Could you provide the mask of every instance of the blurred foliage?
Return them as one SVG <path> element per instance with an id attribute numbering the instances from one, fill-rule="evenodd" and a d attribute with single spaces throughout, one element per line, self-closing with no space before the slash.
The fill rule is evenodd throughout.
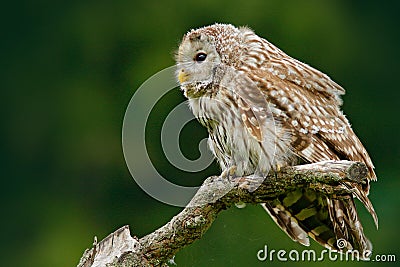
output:
<path id="1" fill-rule="evenodd" d="M 375 253 L 397 254 L 400 258 L 398 221 L 400 217 L 398 207 L 399 172 L 400 156 L 398 107 L 399 49 L 398 15 L 399 5 L 397 1 L 297 1 L 259 0 L 203 1 L 199 2 L 181 1 L 52 1 L 41 0 L 26 2 L 18 1 L 3 3 L 0 16 L 2 37 L 0 42 L 2 138 L 2 191 L 0 195 L 3 215 L 0 225 L 2 239 L 0 251 L 1 266 L 75 266 L 83 252 L 91 244 L 94 234 L 100 239 L 124 224 L 129 224 L 133 232 L 139 237 L 161 226 L 180 210 L 156 201 L 142 191 L 131 178 L 124 161 L 121 145 L 121 128 L 125 109 L 136 88 L 154 73 L 173 64 L 173 53 L 183 34 L 190 29 L 217 22 L 228 22 L 237 25 L 247 25 L 291 55 L 324 71 L 347 89 L 344 108 L 356 131 L 368 149 L 376 165 L 379 181 L 372 185 L 371 196 L 380 219 L 380 230 L 376 230 L 367 213 L 360 207 L 366 233 L 374 243 Z M 179 266 L 254 266 L 271 264 L 257 261 L 256 254 L 265 244 L 274 249 L 302 248 L 284 235 L 258 205 L 242 209 L 233 209 L 223 212 L 203 238 L 177 254 L 175 260 Z M 181 138 L 186 153 L 198 153 L 196 139 L 202 139 L 207 133 L 198 125 L 190 124 Z M 179 182 L 194 179 L 190 184 L 200 184 L 204 176 L 219 172 L 215 165 L 201 174 L 183 174 L 168 170 L 169 177 L 180 176 Z M 335 266 L 350 264 L 326 261 L 322 263 L 273 263 L 282 265 Z M 160 142 L 156 125 L 151 136 L 155 147 Z M 153 155 L 163 170 L 163 156 L 160 151 Z M 171 101 L 180 102 L 184 100 L 177 89 Z M 313 242 L 312 249 L 322 249 Z M 168 110 L 160 110 L 161 114 L 167 114 Z"/>

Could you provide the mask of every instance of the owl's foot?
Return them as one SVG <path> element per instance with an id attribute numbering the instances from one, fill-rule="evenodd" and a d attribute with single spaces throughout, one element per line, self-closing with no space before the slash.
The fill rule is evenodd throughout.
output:
<path id="1" fill-rule="evenodd" d="M 263 182 L 265 178 L 263 175 L 256 175 L 254 174 L 249 176 L 241 177 L 234 180 L 239 184 L 237 188 L 244 189 L 250 192 L 254 192 Z"/>
<path id="2" fill-rule="evenodd" d="M 237 168 L 238 167 L 234 165 L 226 169 L 222 172 L 220 176 L 221 178 L 232 179 L 236 177 L 235 174 Z"/>

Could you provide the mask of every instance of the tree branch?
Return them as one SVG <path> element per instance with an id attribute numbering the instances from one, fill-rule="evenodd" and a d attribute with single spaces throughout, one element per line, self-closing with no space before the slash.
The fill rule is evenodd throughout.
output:
<path id="1" fill-rule="evenodd" d="M 341 182 L 350 181 L 365 184 L 368 171 L 364 163 L 347 161 L 327 161 L 311 164 L 286 167 L 277 172 L 271 172 L 266 178 L 250 176 L 230 179 L 213 176 L 206 179 L 187 207 L 174 217 L 165 225 L 140 239 L 131 237 L 128 226 L 124 226 L 108 236 L 99 243 L 95 240 L 92 248 L 85 251 L 77 267 L 87 267 L 108 266 L 112 267 L 135 266 L 167 266 L 167 262 L 181 249 L 199 239 L 208 230 L 220 211 L 227 209 L 238 203 L 261 203 L 303 186 L 328 195 L 338 196 L 351 193 Z"/>

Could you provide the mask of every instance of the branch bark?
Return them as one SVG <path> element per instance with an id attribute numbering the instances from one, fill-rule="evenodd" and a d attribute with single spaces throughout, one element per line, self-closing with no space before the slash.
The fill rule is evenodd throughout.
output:
<path id="1" fill-rule="evenodd" d="M 107 266 L 114 267 L 137 266 L 167 266 L 167 262 L 181 249 L 199 239 L 208 230 L 220 211 L 227 209 L 238 203 L 262 203 L 269 199 L 273 199 L 283 194 L 300 187 L 312 188 L 319 192 L 338 197 L 342 195 L 352 193 L 341 182 L 350 181 L 357 183 L 365 183 L 368 171 L 364 163 L 347 161 L 326 161 L 318 163 L 286 167 L 277 172 L 272 172 L 266 177 L 256 177 L 252 176 L 230 179 L 213 176 L 206 179 L 187 207 L 174 217 L 165 225 L 151 233 L 139 239 L 130 235 L 129 227 L 125 226 L 119 229 L 98 243 L 96 239 L 91 249 L 87 249 L 77 267 L 88 267 Z"/>

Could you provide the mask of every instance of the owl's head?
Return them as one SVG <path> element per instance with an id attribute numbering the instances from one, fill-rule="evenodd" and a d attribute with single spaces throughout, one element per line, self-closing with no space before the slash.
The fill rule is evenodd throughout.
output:
<path id="1" fill-rule="evenodd" d="M 217 68 L 222 64 L 231 67 L 237 67 L 240 63 L 241 54 L 244 49 L 241 49 L 243 38 L 243 33 L 244 29 L 239 29 L 231 25 L 225 24 L 216 24 L 208 26 L 190 31 L 184 36 L 177 53 L 176 58 L 178 68 L 177 73 L 177 77 L 181 85 L 197 83 L 207 84 L 212 82 Z"/>

